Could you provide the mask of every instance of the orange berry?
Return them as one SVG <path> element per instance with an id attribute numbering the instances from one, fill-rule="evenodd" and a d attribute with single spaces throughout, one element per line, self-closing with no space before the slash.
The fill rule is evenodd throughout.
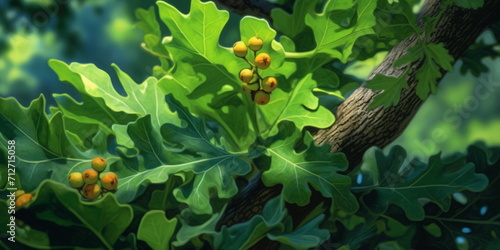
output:
<path id="1" fill-rule="evenodd" d="M 263 90 L 269 93 L 276 89 L 276 88 L 278 84 L 277 79 L 273 77 L 267 77 L 263 79 L 263 87 L 262 85 Z"/>
<path id="2" fill-rule="evenodd" d="M 267 69 L 270 65 L 271 64 L 271 60 L 270 56 L 266 53 L 261 53 L 257 55 L 254 60 L 257 67 L 261 69 Z"/>
<path id="3" fill-rule="evenodd" d="M 115 190 L 118 184 L 118 178 L 116 174 L 111 172 L 109 172 L 102 175 L 101 182 L 102 187 L 107 190 Z"/>
<path id="4" fill-rule="evenodd" d="M 15 204 L 16 208 L 19 208 L 24 206 L 28 204 L 32 199 L 33 195 L 29 193 L 25 193 L 25 194 L 20 195 L 16 200 Z"/>
<path id="5" fill-rule="evenodd" d="M 93 200 L 97 198 L 101 193 L 101 189 L 99 185 L 97 184 L 87 184 L 83 187 L 82 192 L 83 196 L 88 199 L 91 200 Z"/>
<path id="6" fill-rule="evenodd" d="M 262 105 L 264 105 L 268 103 L 270 99 L 270 95 L 266 92 L 262 90 L 260 90 L 256 92 L 254 96 L 254 100 L 257 104 Z"/>
<path id="7" fill-rule="evenodd" d="M 91 162 L 91 164 L 92 168 L 98 172 L 100 172 L 104 171 L 107 165 L 107 160 L 101 157 L 95 157 Z"/>
<path id="8" fill-rule="evenodd" d="M 93 184 L 97 182 L 98 178 L 98 172 L 93 169 L 87 169 L 82 173 L 82 177 L 85 184 Z"/>

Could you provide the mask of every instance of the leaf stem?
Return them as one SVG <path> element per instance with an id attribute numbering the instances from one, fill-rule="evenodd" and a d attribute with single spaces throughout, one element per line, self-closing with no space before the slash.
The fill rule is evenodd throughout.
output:
<path id="1" fill-rule="evenodd" d="M 309 50 L 311 51 L 299 52 L 286 52 L 285 50 L 285 57 L 289 59 L 297 59 L 306 58 L 310 58 L 314 55 L 316 54 L 316 50 Z"/>
<path id="2" fill-rule="evenodd" d="M 171 59 L 170 56 L 162 54 L 156 52 L 151 50 L 152 49 L 147 48 L 145 43 L 141 43 L 141 46 L 144 50 L 153 55 L 161 58 Z"/>
<path id="3" fill-rule="evenodd" d="M 426 216 L 426 218 L 433 219 L 441 221 L 457 222 L 462 223 L 475 224 L 492 225 L 496 225 L 500 226 L 500 222 L 492 221 L 491 219 L 482 221 L 483 220 L 474 220 L 460 219 L 456 219 L 444 218 L 433 216 Z"/>
<path id="4" fill-rule="evenodd" d="M 252 122 L 253 127 L 257 137 L 261 137 L 261 133 L 258 124 L 257 115 L 258 109 L 257 104 L 254 102 L 250 102 L 252 103 L 250 108 L 251 116 L 250 118 Z"/>

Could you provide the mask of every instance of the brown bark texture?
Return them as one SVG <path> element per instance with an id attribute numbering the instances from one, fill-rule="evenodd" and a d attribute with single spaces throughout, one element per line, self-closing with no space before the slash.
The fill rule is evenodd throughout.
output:
<path id="1" fill-rule="evenodd" d="M 326 143 L 331 145 L 331 151 L 345 153 L 352 167 L 360 163 L 364 152 L 371 146 L 384 147 L 398 137 L 408 125 L 423 102 L 416 94 L 415 90 L 418 83 L 415 75 L 424 62 L 421 61 L 413 64 L 409 70 L 408 84 L 410 87 L 402 91 L 399 105 L 385 109 L 381 107 L 370 110 L 366 109 L 378 93 L 362 86 L 352 93 L 337 109 L 337 120 L 332 127 L 317 132 L 314 137 L 317 144 L 321 145 Z M 453 5 L 447 7 L 429 37 L 428 43 L 442 43 L 455 60 L 469 47 L 484 30 L 499 17 L 500 1 L 496 0 L 486 0 L 484 6 L 477 10 L 464 9 Z M 260 213 L 265 203 L 270 199 L 278 195 L 281 191 L 281 186 L 266 187 L 260 180 L 259 174 L 232 203 L 219 223 L 218 227 L 227 226 L 246 221 Z M 404 40 L 393 48 L 381 64 L 375 69 L 370 78 L 377 74 L 398 77 L 405 71 L 407 66 L 403 66 L 399 68 L 393 67 L 394 61 L 407 53 L 424 35 L 416 34 Z M 296 226 L 302 222 L 310 211 L 320 204 L 324 199 L 318 192 L 314 191 L 309 204 L 303 207 L 290 204 L 287 207 Z M 441 6 L 444 0 L 427 0 L 419 16 L 419 20 L 438 15 L 442 11 Z M 267 249 L 276 249 L 275 244 L 264 237 L 254 248 Z"/>

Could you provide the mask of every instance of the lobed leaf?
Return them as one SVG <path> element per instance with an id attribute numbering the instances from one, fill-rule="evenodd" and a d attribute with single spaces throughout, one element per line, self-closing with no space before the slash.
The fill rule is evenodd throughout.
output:
<path id="1" fill-rule="evenodd" d="M 313 49 L 317 53 L 325 53 L 333 58 L 337 58 L 345 63 L 351 54 L 354 44 L 358 38 L 370 34 L 375 34 L 372 28 L 376 23 L 376 19 L 373 13 L 378 2 L 374 0 L 362 0 L 355 2 L 350 0 L 335 1 L 331 0 L 326 3 L 322 13 L 312 13 L 307 15 L 305 20 L 307 25 L 313 30 L 317 48 Z M 353 9 L 357 10 L 354 13 Z"/>
<path id="2" fill-rule="evenodd" d="M 50 119 L 45 112 L 45 98 L 42 96 L 32 102 L 29 107 L 23 107 L 13 98 L 0 98 L 0 132 L 6 140 L 2 140 L 2 151 L 7 150 L 7 140 L 15 140 L 17 149 L 16 154 L 16 174 L 18 174 L 23 189 L 31 191 L 38 187 L 43 180 L 50 179 L 64 183 L 67 183 L 67 177 L 70 172 L 77 171 L 82 171 L 90 167 L 90 161 L 95 157 L 100 156 L 106 158 L 112 157 L 106 150 L 107 146 L 106 141 L 106 135 L 100 132 L 93 136 L 95 142 L 90 149 L 83 151 L 77 148 L 66 132 L 65 121 L 61 112 L 54 113 Z M 114 163 L 114 159 L 109 159 L 110 163 Z"/>
<path id="3" fill-rule="evenodd" d="M 425 215 L 421 202 L 423 200 L 437 204 L 441 210 L 445 211 L 449 210 L 451 201 L 450 195 L 460 191 L 467 190 L 475 192 L 483 190 L 486 186 L 488 181 L 485 175 L 475 173 L 474 164 L 466 164 L 459 168 L 451 172 L 440 158 L 440 154 L 432 156 L 427 164 L 414 160 L 409 164 L 405 164 L 406 152 L 400 147 L 397 146 L 392 148 L 388 155 L 385 157 L 380 149 L 373 148 L 366 153 L 364 157 L 361 172 L 363 176 L 363 185 L 374 185 L 369 188 L 376 193 L 376 202 L 381 210 L 385 210 L 389 204 L 393 204 L 402 208 L 409 219 L 415 221 L 419 221 L 424 219 Z"/>
<path id="4" fill-rule="evenodd" d="M 17 211 L 16 217 L 25 221 L 30 226 L 36 230 L 44 232 L 51 239 L 50 246 L 55 247 L 59 246 L 67 248 L 68 246 L 81 247 L 105 247 L 110 249 L 132 221 L 133 215 L 132 208 L 128 205 L 123 205 L 119 204 L 113 195 L 106 195 L 97 201 L 91 202 L 82 201 L 81 195 L 76 191 L 60 183 L 55 182 L 51 180 L 45 180 L 34 192 L 34 197 L 32 202 L 25 208 L 30 213 L 30 217 L 23 218 L 23 211 Z M 41 242 L 35 242 L 25 238 L 21 234 L 16 236 L 21 237 L 20 241 L 27 242 L 32 242 L 33 246 L 40 246 Z M 67 228 L 74 228 L 74 230 L 67 230 Z"/>
<path id="5" fill-rule="evenodd" d="M 146 241 L 149 246 L 153 249 L 170 249 L 170 241 L 174 234 L 177 222 L 176 218 L 169 220 L 165 217 L 165 212 L 160 210 L 150 210 L 142 218 L 138 228 L 137 239 L 141 240 Z"/>
<path id="6" fill-rule="evenodd" d="M 300 206 L 306 205 L 309 201 L 311 193 L 309 186 L 310 185 L 317 190 L 325 197 L 333 199 L 333 207 L 347 211 L 353 211 L 357 210 L 358 205 L 355 198 L 350 192 L 350 178 L 335 172 L 347 169 L 347 162 L 345 156 L 339 153 L 330 153 L 328 147 L 315 147 L 312 136 L 306 133 L 304 143 L 307 149 L 299 153 L 294 150 L 294 146 L 301 137 L 301 133 L 292 126 L 287 125 L 283 129 L 276 141 L 267 148 L 267 153 L 271 158 L 269 170 L 263 172 L 262 179 L 265 185 L 270 186 L 278 184 L 283 185 L 283 193 L 286 201 L 292 203 L 296 203 Z"/>
<path id="7" fill-rule="evenodd" d="M 379 93 L 373 100 L 368 108 L 372 109 L 382 105 L 386 108 L 388 107 L 397 105 L 399 102 L 401 91 L 406 88 L 408 88 L 407 79 L 406 74 L 398 78 L 381 75 L 376 75 L 372 79 L 367 81 L 366 87 L 375 90 L 382 90 L 383 92 Z"/>

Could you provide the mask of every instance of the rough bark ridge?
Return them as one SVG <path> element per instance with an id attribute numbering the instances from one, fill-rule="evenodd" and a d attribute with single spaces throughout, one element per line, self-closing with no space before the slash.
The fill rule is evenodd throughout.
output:
<path id="1" fill-rule="evenodd" d="M 366 110 L 377 93 L 371 90 L 362 87 L 357 90 L 339 106 L 337 113 L 337 121 L 331 128 L 319 131 L 315 136 L 316 142 L 320 144 L 327 143 L 331 145 L 334 152 L 344 152 L 347 156 L 351 165 L 354 166 L 359 163 L 365 150 L 374 145 L 384 147 L 400 135 L 423 102 L 415 93 L 417 82 L 415 74 L 422 65 L 420 61 L 410 68 L 408 83 L 410 87 L 402 92 L 399 104 L 395 107 L 387 109 L 377 108 L 373 110 Z M 483 8 L 476 10 L 463 9 L 453 5 L 447 8 L 430 36 L 430 43 L 443 43 L 455 60 L 470 46 L 483 30 L 497 18 L 496 14 L 500 7 L 500 0 L 486 0 Z M 229 225 L 246 221 L 259 213 L 266 202 L 281 192 L 281 186 L 265 187 L 260 180 L 261 176 L 257 175 L 255 180 L 232 203 L 221 220 L 218 226 Z M 392 49 L 382 64 L 377 68 L 373 74 L 382 74 L 390 76 L 400 76 L 405 69 L 392 67 L 393 62 L 407 52 L 418 40 L 421 35 L 415 35 L 403 41 Z M 287 208 L 293 217 L 295 227 L 301 222 L 309 212 L 324 200 L 317 192 L 313 192 L 310 204 L 304 207 L 289 204 Z M 441 11 L 440 6 L 445 0 L 429 0 L 424 7 L 420 19 L 435 16 Z M 253 248 L 276 249 L 274 243 L 264 238 Z"/>
<path id="2" fill-rule="evenodd" d="M 384 147 L 397 138 L 408 125 L 423 102 L 416 94 L 417 81 L 415 75 L 422 65 L 420 61 L 410 69 L 408 83 L 410 87 L 402 92 L 400 101 L 398 105 L 387 109 L 381 107 L 371 110 L 366 109 L 378 93 L 363 87 L 358 89 L 337 108 L 337 120 L 331 128 L 319 131 L 315 136 L 316 143 L 320 145 L 327 143 L 331 145 L 331 152 L 345 152 L 352 168 L 360 162 L 365 151 L 372 146 Z M 469 47 L 483 30 L 497 18 L 494 10 L 500 10 L 500 1 L 486 1 L 484 7 L 476 11 L 464 9 L 454 5 L 447 8 L 441 19 L 430 36 L 429 43 L 444 43 L 445 47 L 456 60 Z M 372 77 L 376 74 L 398 77 L 403 74 L 405 67 L 397 68 L 392 66 L 395 60 L 399 58 L 418 42 L 420 35 L 413 35 L 400 43 L 392 49 L 381 65 L 373 72 Z M 427 1 L 421 16 L 428 17 L 436 16 L 440 10 L 439 6 L 443 1 Z"/>

